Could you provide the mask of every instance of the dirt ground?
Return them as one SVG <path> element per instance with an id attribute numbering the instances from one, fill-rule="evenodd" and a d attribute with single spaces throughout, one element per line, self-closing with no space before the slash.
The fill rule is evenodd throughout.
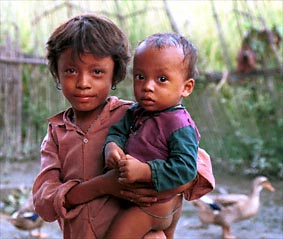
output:
<path id="1" fill-rule="evenodd" d="M 261 193 L 261 205 L 258 213 L 254 218 L 232 224 L 232 233 L 239 239 L 283 239 L 283 181 L 271 181 L 277 192 L 272 193 L 263 190 Z M 0 200 L 8 196 L 10 190 L 24 185 L 30 188 L 39 169 L 39 162 L 29 162 L 7 164 L 0 162 L 1 169 Z M 198 228 L 200 222 L 197 216 L 195 209 L 190 202 L 184 201 L 183 214 L 179 222 L 175 235 L 175 239 L 221 239 L 221 228 L 215 225 L 211 225 L 207 228 Z M 250 179 L 240 177 L 215 174 L 216 178 L 217 187 L 229 192 L 236 193 L 248 193 L 250 189 Z M 27 239 L 31 238 L 28 232 L 17 229 L 7 221 L 8 215 L 0 212 L 0 239 Z M 41 231 L 49 235 L 48 239 L 61 239 L 62 235 L 55 221 L 54 223 L 45 223 Z"/>

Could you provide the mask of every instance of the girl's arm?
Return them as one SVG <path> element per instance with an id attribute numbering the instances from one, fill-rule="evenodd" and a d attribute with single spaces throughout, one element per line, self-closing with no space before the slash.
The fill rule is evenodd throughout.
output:
<path id="1" fill-rule="evenodd" d="M 118 182 L 118 172 L 115 170 L 110 170 L 105 174 L 101 175 L 90 180 L 79 184 L 71 189 L 66 196 L 66 202 L 65 206 L 69 209 L 74 206 L 85 203 L 92 200 L 97 197 L 105 195 L 111 195 L 117 197 L 126 199 L 131 201 L 134 200 L 141 205 L 145 206 L 157 201 L 156 192 L 152 189 L 143 187 L 136 184 L 123 185 Z M 139 190 L 144 194 L 130 194 L 130 198 L 126 193 L 124 196 L 124 192 L 135 190 L 135 188 L 140 188 L 142 187 L 144 188 Z"/>
<path id="2" fill-rule="evenodd" d="M 47 134 L 45 137 L 41 146 L 41 170 L 34 183 L 32 191 L 33 195 L 33 201 L 35 208 L 36 212 L 46 221 L 53 221 L 57 220 L 60 215 L 61 217 L 65 213 L 62 205 L 61 205 L 64 200 L 64 196 L 71 188 L 80 183 L 80 180 L 70 180 L 63 183 L 60 178 L 61 167 L 61 163 L 59 159 L 57 147 L 56 140 L 52 134 L 52 127 L 53 126 L 49 125 Z M 76 215 L 79 211 L 79 209 L 72 211 L 72 216 Z"/>
<path id="3" fill-rule="evenodd" d="M 54 221 L 58 219 L 58 217 L 66 218 L 72 218 L 78 215 L 83 204 L 103 195 L 112 195 L 120 198 L 131 199 L 121 194 L 121 190 L 128 190 L 135 185 L 123 186 L 118 182 L 118 176 L 116 171 L 112 170 L 103 175 L 98 176 L 88 181 L 84 182 L 81 180 L 75 179 L 62 182 L 60 177 L 61 167 L 61 163 L 58 154 L 56 140 L 55 136 L 52 133 L 52 128 L 51 124 L 48 128 L 48 132 L 41 146 L 41 170 L 34 183 L 33 188 L 33 200 L 36 212 L 46 221 Z M 135 200 L 146 205 L 157 200 L 156 196 L 151 196 L 153 189 L 145 189 L 146 195 L 144 196 L 135 197 Z"/>
<path id="4" fill-rule="evenodd" d="M 150 190 L 146 190 L 143 188 L 139 188 L 125 189 L 121 191 L 121 192 L 126 199 L 136 203 L 137 204 L 141 206 L 150 206 L 150 202 L 146 205 L 140 203 L 141 199 L 150 198 L 156 198 L 159 200 L 165 199 L 173 195 L 177 194 L 182 193 L 187 189 L 191 187 L 195 184 L 195 180 L 187 183 L 183 185 L 177 187 L 173 189 L 167 190 L 160 192 L 155 191 L 154 189 Z M 155 201 L 151 201 L 152 204 Z"/>

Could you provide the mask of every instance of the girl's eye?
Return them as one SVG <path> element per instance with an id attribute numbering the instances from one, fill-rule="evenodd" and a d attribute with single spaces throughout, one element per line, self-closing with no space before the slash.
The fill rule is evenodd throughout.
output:
<path id="1" fill-rule="evenodd" d="M 143 80 L 144 78 L 144 76 L 140 74 L 136 74 L 135 77 L 135 79 L 139 80 Z"/>
<path id="2" fill-rule="evenodd" d="M 68 68 L 70 69 L 66 69 L 65 72 L 67 74 L 75 74 L 76 72 L 77 71 L 73 68 Z"/>
<path id="3" fill-rule="evenodd" d="M 158 76 L 158 81 L 162 82 L 166 82 L 167 80 L 168 79 L 164 76 L 160 76 L 159 78 Z"/>

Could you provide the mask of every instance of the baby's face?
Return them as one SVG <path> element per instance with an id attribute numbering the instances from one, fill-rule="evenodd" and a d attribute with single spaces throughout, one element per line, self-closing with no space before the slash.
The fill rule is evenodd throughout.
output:
<path id="1" fill-rule="evenodd" d="M 180 103 L 183 97 L 185 97 L 193 90 L 194 81 L 192 84 L 193 79 L 187 79 L 187 70 L 184 63 L 184 57 L 182 49 L 180 47 L 170 46 L 162 48 L 161 49 L 153 46 L 148 46 L 142 43 L 137 49 L 135 53 L 133 71 L 134 91 L 137 102 L 146 110 L 151 111 L 160 111 Z M 189 87 L 188 82 L 190 82 Z"/>

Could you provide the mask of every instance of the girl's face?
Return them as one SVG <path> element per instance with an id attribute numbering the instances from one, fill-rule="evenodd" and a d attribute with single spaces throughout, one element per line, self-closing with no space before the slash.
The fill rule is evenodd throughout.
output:
<path id="1" fill-rule="evenodd" d="M 178 47 L 171 46 L 159 49 L 158 47 L 146 46 L 143 42 L 137 49 L 135 53 L 133 70 L 134 84 L 134 93 L 137 101 L 145 110 L 152 111 L 159 111 L 176 105 L 181 103 L 182 98 L 187 96 L 192 92 L 194 85 L 194 79 L 187 79 L 187 70 L 183 61 L 184 57 L 182 49 Z"/>
<path id="2" fill-rule="evenodd" d="M 72 55 L 72 49 L 66 49 L 60 56 L 58 60 L 58 66 L 59 78 L 63 94 L 72 106 L 76 114 L 89 112 L 90 111 L 94 111 L 100 106 L 104 104 L 106 99 L 108 96 L 111 88 L 114 68 L 114 62 L 111 57 L 98 58 L 91 54 L 83 54 L 73 60 Z"/>

